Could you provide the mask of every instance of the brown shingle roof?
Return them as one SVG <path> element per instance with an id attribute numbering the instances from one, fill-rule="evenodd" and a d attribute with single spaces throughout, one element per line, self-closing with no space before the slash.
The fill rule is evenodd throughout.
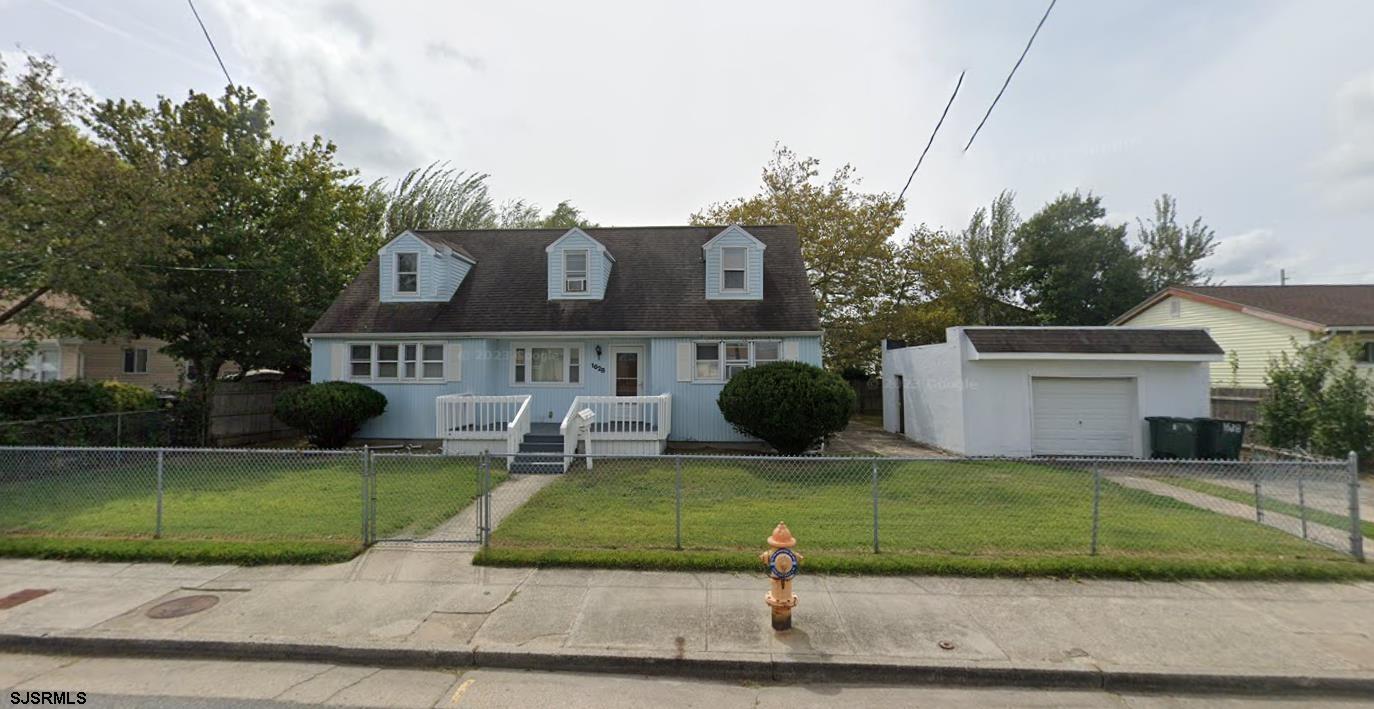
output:
<path id="1" fill-rule="evenodd" d="M 1351 327 L 1374 327 L 1374 285 L 1296 285 L 1274 286 L 1198 286 L 1176 287 L 1171 290 L 1214 298 L 1292 318 L 1303 320 L 1330 328 Z"/>
<path id="2" fill-rule="evenodd" d="M 703 245 L 725 227 L 590 228 L 583 230 L 606 247 L 616 260 L 603 301 L 552 301 L 548 300 L 545 247 L 567 232 L 563 229 L 425 231 L 423 238 L 461 249 L 477 262 L 450 301 L 435 303 L 380 303 L 378 297 L 378 269 L 375 257 L 316 322 L 310 333 L 537 332 L 574 331 L 768 332 L 793 331 L 817 332 L 821 329 L 794 226 L 745 226 L 746 230 L 766 245 L 762 301 L 705 300 Z"/>
<path id="3" fill-rule="evenodd" d="M 979 353 L 1024 353 L 1220 355 L 1223 351 L 1205 330 L 1170 328 L 1147 329 L 1141 328 L 965 328 L 964 333 Z"/>

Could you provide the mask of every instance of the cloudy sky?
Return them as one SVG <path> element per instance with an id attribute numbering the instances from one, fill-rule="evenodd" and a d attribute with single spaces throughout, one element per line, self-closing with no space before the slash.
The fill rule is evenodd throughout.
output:
<path id="1" fill-rule="evenodd" d="M 1211 265 L 1228 284 L 1275 283 L 1283 267 L 1294 283 L 1374 282 L 1374 5 L 1366 0 L 1308 2 L 1113 0 L 1060 0 L 1003 99 L 969 152 L 962 149 L 1045 8 L 1039 0 L 889 2 L 484 2 L 199 0 L 197 5 L 232 77 L 270 99 L 280 133 L 296 140 L 320 133 L 339 143 L 342 159 L 370 178 L 392 176 L 436 160 L 490 175 L 498 198 L 521 197 L 549 206 L 567 197 L 604 225 L 674 224 L 710 202 L 751 193 L 776 141 L 823 160 L 823 170 L 851 162 L 869 190 L 898 191 L 963 69 L 968 75 L 935 146 L 908 194 L 908 221 L 956 227 L 1004 187 L 1014 190 L 1025 215 L 1061 191 L 1077 188 L 1102 194 L 1110 219 L 1135 223 L 1162 191 L 1175 195 L 1185 218 L 1202 216 L 1221 238 Z M 221 90 L 225 81 L 185 0 L 0 0 L 0 50 L 53 54 L 66 74 L 100 96 L 145 99 Z"/>

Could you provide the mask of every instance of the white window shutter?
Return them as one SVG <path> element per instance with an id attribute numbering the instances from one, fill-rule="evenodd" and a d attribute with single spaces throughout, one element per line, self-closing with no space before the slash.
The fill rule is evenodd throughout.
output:
<path id="1" fill-rule="evenodd" d="M 799 348 L 797 340 L 784 340 L 782 348 L 782 359 L 786 360 L 795 361 L 799 360 Z"/>
<path id="2" fill-rule="evenodd" d="M 445 379 L 448 381 L 462 381 L 462 345 L 458 343 L 448 343 L 446 346 L 445 356 L 446 360 L 445 371 Z"/>
<path id="3" fill-rule="evenodd" d="M 691 382 L 694 368 L 693 344 L 690 342 L 677 342 L 677 381 L 682 382 Z"/>
<path id="4" fill-rule="evenodd" d="M 348 343 L 344 342 L 338 342 L 328 345 L 331 349 L 331 371 L 327 373 L 326 380 L 339 381 L 347 380 L 349 377 L 349 363 L 348 359 L 349 347 Z"/>

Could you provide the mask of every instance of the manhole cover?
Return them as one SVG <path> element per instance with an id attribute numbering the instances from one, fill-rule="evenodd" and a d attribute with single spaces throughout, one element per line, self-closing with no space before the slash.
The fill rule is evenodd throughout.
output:
<path id="1" fill-rule="evenodd" d="M 167 619 L 181 617 L 204 611 L 216 605 L 219 601 L 219 596 L 205 594 L 179 598 L 164 602 L 150 608 L 146 612 L 146 616 L 153 619 Z"/>

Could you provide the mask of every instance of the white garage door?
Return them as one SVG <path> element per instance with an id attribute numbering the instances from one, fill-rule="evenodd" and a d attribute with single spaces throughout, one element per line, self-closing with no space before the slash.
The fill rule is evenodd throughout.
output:
<path id="1" fill-rule="evenodd" d="M 1136 454 L 1132 433 L 1135 427 L 1135 380 L 1116 378 L 1037 378 L 1032 379 L 1033 452 L 1037 455 L 1130 456 Z"/>

